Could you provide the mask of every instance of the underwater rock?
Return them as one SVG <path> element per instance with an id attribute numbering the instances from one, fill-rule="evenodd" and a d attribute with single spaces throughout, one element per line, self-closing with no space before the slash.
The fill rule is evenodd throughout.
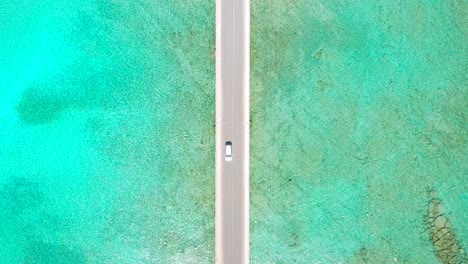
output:
<path id="1" fill-rule="evenodd" d="M 429 192 L 429 197 L 430 199 L 428 204 L 427 213 L 424 219 L 427 231 L 430 239 L 434 247 L 434 251 L 438 259 L 445 264 L 460 264 L 467 263 L 468 259 L 466 253 L 457 237 L 456 231 L 452 226 L 451 220 L 447 217 L 449 216 L 444 212 L 444 206 L 442 200 L 438 198 L 435 190 L 431 189 Z"/>

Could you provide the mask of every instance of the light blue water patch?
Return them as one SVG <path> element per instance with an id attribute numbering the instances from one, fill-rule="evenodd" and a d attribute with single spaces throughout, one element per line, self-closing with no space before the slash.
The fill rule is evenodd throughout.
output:
<path id="1" fill-rule="evenodd" d="M 252 1 L 251 142 L 251 263 L 467 263 L 468 223 L 466 196 L 468 192 L 467 117 L 467 5 L 462 1 L 337 1 L 302 0 L 298 1 Z"/>
<path id="2" fill-rule="evenodd" d="M 0 70 L 0 223 L 0 263 L 208 263 L 213 261 L 214 247 L 214 97 L 214 2 L 178 1 L 163 3 L 148 1 L 42 1 L 2 1 L 0 9 L 0 59 L 3 66 Z"/>

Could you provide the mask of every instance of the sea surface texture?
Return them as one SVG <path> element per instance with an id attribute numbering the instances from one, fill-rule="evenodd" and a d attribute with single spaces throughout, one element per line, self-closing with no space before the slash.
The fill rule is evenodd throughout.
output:
<path id="1" fill-rule="evenodd" d="M 214 105 L 215 92 L 214 61 L 215 10 L 214 1 L 180 0 L 171 1 L 89 0 L 80 1 L 26 0 L 0 1 L 0 264 L 31 263 L 49 264 L 96 263 L 211 263 L 214 257 Z"/>
<path id="2" fill-rule="evenodd" d="M 379 1 L 303 0 L 291 1 L 260 0 L 252 2 L 251 145 L 251 261 L 258 264 L 277 263 L 368 263 L 373 264 L 402 263 L 415 264 L 444 263 L 468 263 L 468 151 L 466 143 L 468 136 L 468 58 L 467 54 L 468 32 L 468 2 L 455 0 Z"/>

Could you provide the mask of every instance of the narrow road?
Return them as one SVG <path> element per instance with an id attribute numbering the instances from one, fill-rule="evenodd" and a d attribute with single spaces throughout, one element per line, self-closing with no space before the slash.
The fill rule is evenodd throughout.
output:
<path id="1" fill-rule="evenodd" d="M 250 28 L 250 0 L 217 0 L 216 42 L 216 264 L 243 264 L 249 262 L 249 72 Z"/>

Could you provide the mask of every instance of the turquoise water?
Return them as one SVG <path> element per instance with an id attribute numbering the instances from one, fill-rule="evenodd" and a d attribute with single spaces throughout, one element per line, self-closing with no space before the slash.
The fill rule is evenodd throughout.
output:
<path id="1" fill-rule="evenodd" d="M 0 263 L 210 263 L 214 256 L 214 55 L 214 1 L 52 1 L 2 0 L 0 11 L 0 138 Z"/>
<path id="2" fill-rule="evenodd" d="M 442 1 L 430 0 L 395 2 L 301 0 L 293 1 L 252 1 L 252 41 L 251 220 L 251 260 L 257 263 L 465 263 L 468 239 L 467 124 L 467 5 L 462 1 Z M 50 1 L 2 0 L 0 11 L 0 160 L 0 263 L 213 263 L 214 250 L 214 1 L 186 1 Z"/>
<path id="3" fill-rule="evenodd" d="M 466 252 L 468 245 L 468 218 L 467 87 L 468 7 L 466 1 L 421 0 L 417 1 L 325 1 L 315 0 L 281 1 L 252 0 L 251 142 L 251 263 L 423 263 L 468 263 Z"/>

